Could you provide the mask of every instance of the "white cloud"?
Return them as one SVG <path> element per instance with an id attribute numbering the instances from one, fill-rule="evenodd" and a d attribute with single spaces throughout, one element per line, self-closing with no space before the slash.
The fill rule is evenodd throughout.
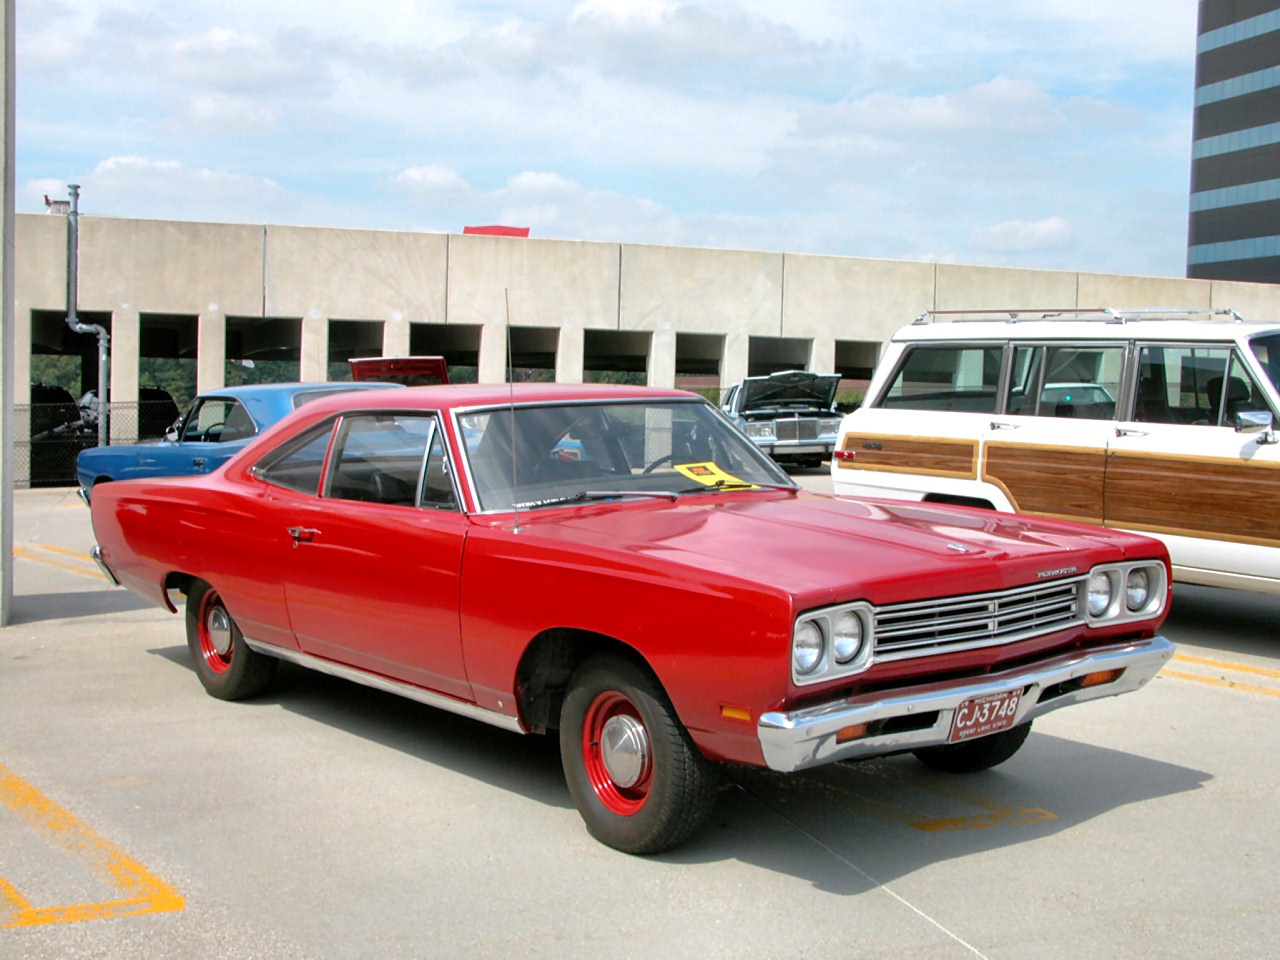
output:
<path id="1" fill-rule="evenodd" d="M 1065 220 L 1057 215 L 1034 222 L 1011 220 L 976 229 L 971 235 L 977 249 L 999 253 L 1039 251 L 1061 247 L 1071 239 L 1073 231 Z"/>

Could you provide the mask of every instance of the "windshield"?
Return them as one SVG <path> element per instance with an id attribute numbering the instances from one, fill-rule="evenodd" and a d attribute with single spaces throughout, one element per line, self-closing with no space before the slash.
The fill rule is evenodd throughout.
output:
<path id="1" fill-rule="evenodd" d="M 596 402 L 503 408 L 459 415 L 458 422 L 477 496 L 482 510 L 534 509 L 602 495 L 705 494 L 760 485 L 794 486 L 786 475 L 707 402 L 667 399 L 632 402 Z M 511 441 L 514 414 L 515 454 Z"/>
<path id="2" fill-rule="evenodd" d="M 1256 337 L 1250 341 L 1251 348 L 1270 381 L 1275 394 L 1280 394 L 1280 334 L 1271 334 L 1266 336 Z"/>

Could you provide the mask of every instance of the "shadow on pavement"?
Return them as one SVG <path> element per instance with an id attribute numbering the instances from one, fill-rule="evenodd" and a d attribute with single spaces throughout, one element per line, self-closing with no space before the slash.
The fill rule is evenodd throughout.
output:
<path id="1" fill-rule="evenodd" d="M 994 770 L 968 776 L 941 774 L 906 756 L 827 766 L 795 776 L 742 766 L 723 767 L 724 786 L 707 829 L 687 845 L 655 859 L 677 863 L 711 863 L 734 860 L 797 877 L 826 892 L 854 895 L 899 878 L 928 864 L 1063 833 L 1126 805 L 1198 789 L 1211 778 L 1207 773 L 1119 751 L 1033 732 L 1020 754 Z M 520 736 L 389 694 L 282 663 L 278 686 L 270 693 L 238 708 L 278 707 L 548 806 L 569 808 L 555 736 Z M 149 651 L 191 669 L 185 645 Z M 193 696 L 205 696 L 192 675 Z"/>
<path id="2" fill-rule="evenodd" d="M 9 622 L 11 626 L 50 621 L 122 613 L 154 608 L 153 604 L 128 591 L 104 589 L 44 594 L 19 594 L 14 596 L 11 616 Z"/>
<path id="3" fill-rule="evenodd" d="M 1176 643 L 1182 641 L 1220 650 L 1226 653 L 1255 655 L 1268 658 L 1280 657 L 1280 644 L 1277 640 L 1275 624 L 1280 620 L 1280 596 L 1242 591 L 1182 584 L 1175 584 L 1169 615 L 1161 632 Z"/>

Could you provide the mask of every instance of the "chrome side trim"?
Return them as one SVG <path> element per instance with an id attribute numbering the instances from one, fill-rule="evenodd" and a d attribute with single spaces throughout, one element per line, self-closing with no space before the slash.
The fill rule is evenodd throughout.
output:
<path id="1" fill-rule="evenodd" d="M 77 495 L 86 506 L 90 506 L 89 492 L 82 486 L 77 488 Z"/>
<path id="2" fill-rule="evenodd" d="M 1022 723 L 1068 705 L 1134 691 L 1146 684 L 1173 654 L 1175 645 L 1159 635 L 1150 639 L 1066 655 L 1048 661 L 974 679 L 879 692 L 836 701 L 788 713 L 767 711 L 759 719 L 757 733 L 767 767 L 784 773 L 837 761 L 864 758 L 947 743 L 955 710 L 970 698 L 1016 690 L 1023 691 L 1015 723 Z M 837 745 L 836 735 L 842 728 L 881 721 L 907 721 L 936 712 L 936 719 L 925 727 L 874 735 Z M 1093 672 L 1123 669 L 1123 673 L 1116 681 L 1085 688 L 1069 688 L 1042 700 L 1045 691 Z"/>
<path id="3" fill-rule="evenodd" d="M 95 544 L 90 551 L 90 556 L 103 574 L 113 586 L 120 587 L 121 584 L 114 574 L 105 563 L 100 546 Z"/>
<path id="4" fill-rule="evenodd" d="M 399 696 L 510 731 L 520 733 L 526 733 L 518 718 L 497 713 L 473 704 L 341 664 L 292 650 L 254 640 L 246 636 L 244 641 L 255 652 L 299 665 L 303 667 Z"/>

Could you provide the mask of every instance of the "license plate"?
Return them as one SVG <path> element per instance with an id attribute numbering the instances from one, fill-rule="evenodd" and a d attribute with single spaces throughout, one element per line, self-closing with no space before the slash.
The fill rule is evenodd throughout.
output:
<path id="1" fill-rule="evenodd" d="M 956 709 L 948 742 L 956 743 L 1002 731 L 1013 726 L 1017 713 L 1021 691 L 1016 689 L 1009 691 L 972 698 L 961 703 Z"/>

